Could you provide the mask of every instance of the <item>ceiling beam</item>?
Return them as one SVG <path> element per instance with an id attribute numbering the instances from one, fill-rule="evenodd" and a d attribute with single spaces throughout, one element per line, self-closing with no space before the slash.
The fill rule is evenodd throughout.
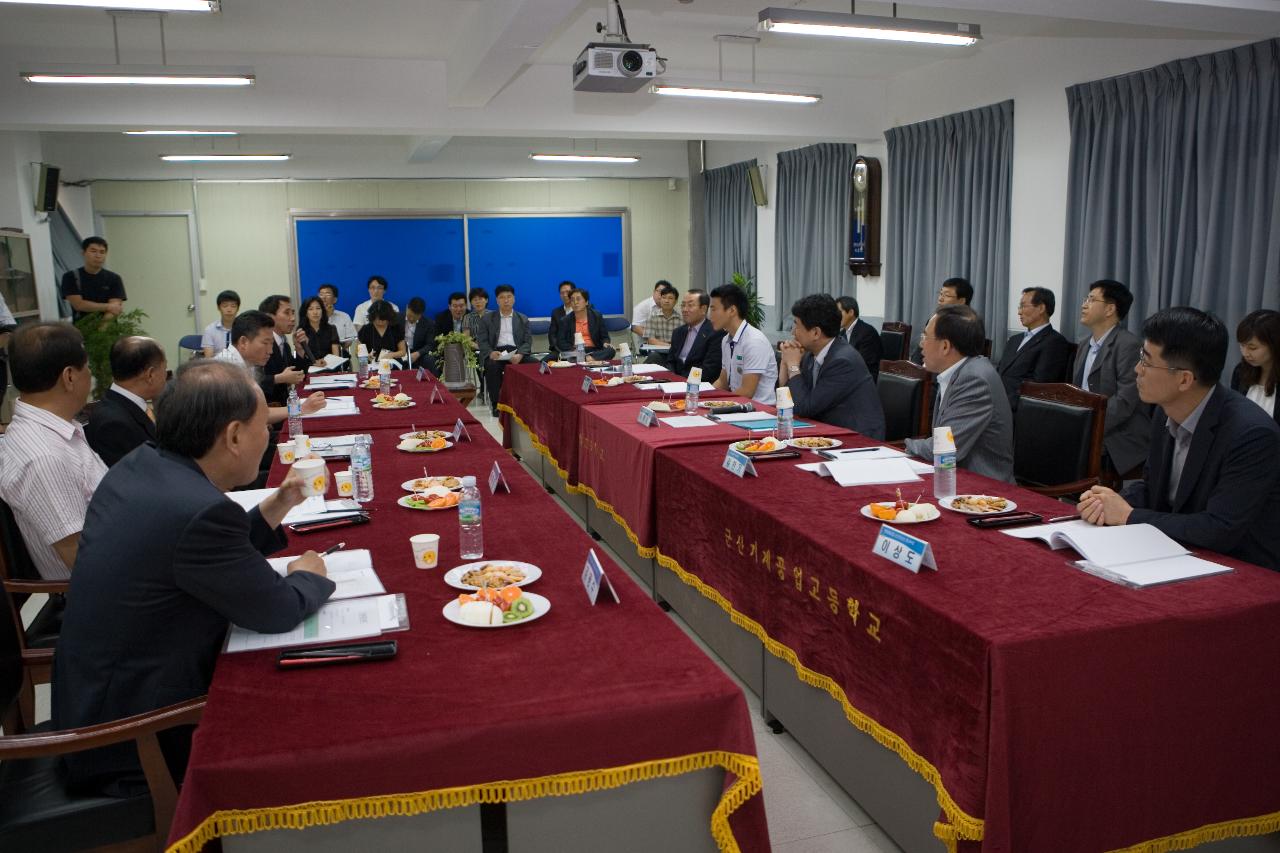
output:
<path id="1" fill-rule="evenodd" d="M 409 163 L 428 163 L 435 159 L 436 157 L 452 138 L 452 136 L 415 136 L 409 138 L 410 148 L 410 154 L 408 159 Z"/>
<path id="2" fill-rule="evenodd" d="M 543 43 L 567 24 L 579 5 L 579 0 L 481 0 L 461 34 L 447 61 L 448 102 L 451 107 L 483 107 L 520 73 Z M 570 73 L 565 69 L 565 85 L 570 85 Z"/>

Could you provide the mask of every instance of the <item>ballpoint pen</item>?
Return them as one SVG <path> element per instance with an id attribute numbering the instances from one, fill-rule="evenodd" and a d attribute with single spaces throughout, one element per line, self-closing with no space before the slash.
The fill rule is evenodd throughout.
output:
<path id="1" fill-rule="evenodd" d="M 321 557 L 327 556 L 345 548 L 345 542 L 340 542 L 327 549 L 320 554 Z"/>

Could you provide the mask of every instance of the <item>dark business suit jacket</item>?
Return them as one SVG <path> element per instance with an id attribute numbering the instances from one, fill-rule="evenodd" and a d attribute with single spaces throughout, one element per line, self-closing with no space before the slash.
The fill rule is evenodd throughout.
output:
<path id="1" fill-rule="evenodd" d="M 679 327 L 673 332 L 671 345 L 666 355 L 666 366 L 675 373 L 687 377 L 692 367 L 702 367 L 703 382 L 714 383 L 722 372 L 722 360 L 721 343 L 725 333 L 715 331 L 709 320 L 703 320 L 687 358 L 681 361 L 680 356 L 688 337 L 690 327 L 686 324 Z"/>
<path id="2" fill-rule="evenodd" d="M 884 439 L 885 423 L 883 411 L 875 384 L 862 357 L 843 336 L 838 335 L 832 342 L 814 383 L 812 376 L 815 357 L 807 351 L 801 360 L 800 373 L 787 381 L 795 406 L 795 417 L 812 418 L 833 426 L 844 427 L 871 438 Z"/>
<path id="3" fill-rule="evenodd" d="M 1049 325 L 1039 331 L 1019 350 L 1026 333 L 1011 336 L 1004 348 L 997 370 L 1004 385 L 1012 411 L 1016 411 L 1022 381 L 1045 382 L 1062 382 L 1068 379 L 1069 369 L 1074 353 L 1074 345 Z"/>
<path id="4" fill-rule="evenodd" d="M 1151 407 L 1139 400 L 1134 369 L 1141 349 L 1141 342 L 1135 335 L 1120 327 L 1115 327 L 1104 342 L 1094 362 L 1089 379 L 1089 391 L 1108 396 L 1105 418 L 1104 447 L 1116 470 L 1122 474 L 1142 463 L 1147 454 L 1151 424 Z M 1089 350 L 1090 337 L 1086 337 L 1078 346 L 1072 372 L 1072 383 L 1083 388 L 1083 373 Z"/>
<path id="5" fill-rule="evenodd" d="M 488 313 L 480 321 L 480 336 L 477 342 L 480 361 L 483 365 L 488 362 L 490 353 L 498 347 L 498 339 L 501 332 L 501 313 L 496 310 Z M 512 316 L 512 335 L 517 352 L 524 357 L 530 355 L 532 346 L 532 337 L 527 316 L 513 309 Z"/>
<path id="6" fill-rule="evenodd" d="M 412 368 L 422 366 L 435 373 L 436 367 L 433 353 L 436 345 L 436 336 L 434 322 L 422 314 L 415 325 L 413 339 L 407 343 Z"/>
<path id="7" fill-rule="evenodd" d="M 109 468 L 113 466 L 135 448 L 155 439 L 155 424 L 136 403 L 115 391 L 109 390 L 94 407 L 85 429 L 85 436 L 90 446 Z"/>
<path id="8" fill-rule="evenodd" d="M 1231 379 L 1231 389 L 1243 395 L 1248 391 L 1248 387 L 1242 387 L 1242 380 L 1241 376 L 1244 365 L 1243 361 L 1234 368 Z M 1280 403 L 1273 408 L 1273 418 L 1279 426 L 1280 424 Z"/>
<path id="9" fill-rule="evenodd" d="M 325 601 L 336 587 L 329 579 L 303 571 L 281 578 L 263 557 L 287 544 L 282 530 L 269 528 L 256 508 L 248 513 L 224 496 L 191 459 L 144 445 L 108 471 L 96 490 L 87 511 L 54 662 L 52 714 L 55 729 L 88 726 L 152 710 L 206 693 L 229 622 L 264 634 L 290 630 Z M 132 773 L 139 766 L 132 743 L 73 755 L 66 760 L 75 783 Z"/>
<path id="10" fill-rule="evenodd" d="M 587 347 L 588 353 L 612 347 L 602 314 L 594 308 L 588 307 L 588 331 L 594 346 Z M 571 352 L 575 349 L 574 340 L 576 329 L 576 316 L 572 313 L 565 316 L 559 323 L 557 327 L 556 347 L 562 352 Z"/>
<path id="11" fill-rule="evenodd" d="M 275 382 L 275 376 L 291 366 L 305 372 L 312 362 L 309 354 L 295 353 L 290 349 L 289 340 L 286 336 L 284 346 L 276 345 L 273 338 L 272 352 L 263 368 L 262 388 L 269 404 L 283 405 L 287 402 L 289 385 Z"/>
<path id="12" fill-rule="evenodd" d="M 559 326 L 568 312 L 564 306 L 560 305 L 553 309 L 549 318 L 550 324 L 548 332 L 549 338 L 549 342 L 553 342 L 557 340 Z"/>
<path id="13" fill-rule="evenodd" d="M 1149 452 L 1143 479 L 1133 483 L 1121 494 L 1134 508 L 1127 523 L 1149 523 L 1184 544 L 1205 548 L 1280 571 L 1280 453 L 1280 428 L 1261 408 L 1241 395 L 1219 385 L 1214 388 L 1194 432 L 1173 501 L 1168 496 L 1174 442 L 1162 412 L 1152 419 Z"/>
<path id="14" fill-rule="evenodd" d="M 450 333 L 454 331 L 453 325 L 454 321 L 451 312 L 447 309 L 435 315 L 434 323 L 435 334 L 438 336 Z M 461 325 L 459 331 L 466 329 L 465 319 L 459 321 Z"/>
<path id="15" fill-rule="evenodd" d="M 859 318 L 846 330 L 842 333 L 847 340 L 862 357 L 873 380 L 878 377 L 879 364 L 883 355 L 883 345 L 879 332 L 870 325 Z"/>

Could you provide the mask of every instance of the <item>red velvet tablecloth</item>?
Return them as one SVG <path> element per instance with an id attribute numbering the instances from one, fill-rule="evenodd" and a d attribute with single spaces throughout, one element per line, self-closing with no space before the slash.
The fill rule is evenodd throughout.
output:
<path id="1" fill-rule="evenodd" d="M 751 437 L 752 433 L 742 428 L 729 425 L 691 428 L 676 428 L 668 426 L 644 427 L 637 422 L 637 414 L 643 403 L 630 403 L 584 406 L 580 412 L 577 463 L 577 485 L 569 488 L 589 495 L 602 510 L 610 513 L 619 523 L 642 557 L 652 557 L 656 543 L 654 457 L 659 448 L 696 445 L 713 445 L 706 451 L 723 459 L 728 444 Z M 848 442 L 857 434 L 843 429 L 814 423 L 812 427 L 796 429 L 796 436 L 827 436 Z M 789 460 L 771 460 L 758 463 L 764 467 L 787 465 Z M 798 461 L 814 461 L 819 458 L 807 450 Z M 757 406 L 760 411 L 773 412 L 773 407 Z M 658 422 L 672 414 L 661 414 Z"/>
<path id="2" fill-rule="evenodd" d="M 456 511 L 424 512 L 398 507 L 399 483 L 419 473 L 423 457 L 395 451 L 396 430 L 374 432 L 375 497 L 372 524 L 290 537 L 289 555 L 346 541 L 348 548 L 368 548 L 387 591 L 406 593 L 412 628 L 395 635 L 400 655 L 390 662 L 278 673 L 272 651 L 221 656 L 194 747 L 171 835 L 170 851 L 192 851 L 218 836 L 473 804 L 579 793 L 711 767 L 726 769 L 725 792 L 709 828 L 723 849 L 769 849 L 750 715 L 740 690 L 602 553 L 602 562 L 621 598 L 621 605 L 589 605 L 579 577 L 591 541 L 527 473 L 486 434 L 428 458 L 432 474 L 476 475 L 482 485 L 486 557 L 532 561 L 545 573 L 530 589 L 551 599 L 553 609 L 537 622 L 491 631 L 456 626 L 442 617 L 441 608 L 458 594 L 441 580 L 446 569 L 460 563 Z M 408 537 L 421 531 L 441 534 L 441 568 L 425 571 L 414 569 Z M 496 460 L 514 491 L 490 496 L 483 483 Z"/>
<path id="3" fill-rule="evenodd" d="M 937 833 L 967 850 L 1032 851 L 1172 850 L 1223 837 L 1272 831 L 1280 827 L 1280 725 L 1280 638 L 1280 574 L 1212 554 L 1207 557 L 1236 567 L 1233 573 L 1143 590 L 1128 590 L 1071 567 L 1075 554 L 971 527 L 957 514 L 903 529 L 931 542 L 940 570 L 913 574 L 871 553 L 880 525 L 857 514 L 863 504 L 892 497 L 894 487 L 841 488 L 791 465 L 764 465 L 760 479 L 739 480 L 720 468 L 722 455 L 707 447 L 671 447 L 656 452 L 658 561 L 726 609 L 774 654 L 793 664 L 802 680 L 826 690 L 843 705 L 850 722 L 892 749 L 936 788 L 943 815 Z M 962 471 L 959 490 L 1009 496 L 1024 508 L 1050 515 L 1067 514 L 1066 505 Z M 930 477 L 902 491 L 909 499 L 932 488 Z"/>
<path id="4" fill-rule="evenodd" d="M 577 367 L 551 369 L 549 373 L 541 374 L 537 362 L 507 366 L 498 407 L 503 416 L 504 444 L 509 447 L 511 430 L 521 428 L 528 432 L 539 451 L 552 463 L 559 474 L 570 486 L 578 484 L 577 472 L 579 449 L 579 412 L 583 407 L 626 402 L 644 403 L 663 398 L 660 391 L 638 389 L 630 384 L 597 388 L 598 393 L 583 393 L 582 386 L 585 371 Z M 682 377 L 672 373 L 651 374 L 653 381 L 684 381 Z M 702 399 L 729 397 L 728 392 L 703 392 Z"/>
<path id="5" fill-rule="evenodd" d="M 416 371 L 393 371 L 397 392 L 404 392 L 413 398 L 414 405 L 406 408 L 386 410 L 373 408 L 372 401 L 378 392 L 359 388 L 325 390 L 326 396 L 339 397 L 354 397 L 359 410 L 359 415 L 317 416 L 304 417 L 302 423 L 308 435 L 348 434 L 380 429 L 400 429 L 407 432 L 414 425 L 420 428 L 439 428 L 446 425 L 451 427 L 460 416 L 469 427 L 479 423 L 458 401 L 439 380 L 428 373 L 422 381 L 416 380 Z M 438 402 L 431 402 L 433 388 L 439 388 Z"/>

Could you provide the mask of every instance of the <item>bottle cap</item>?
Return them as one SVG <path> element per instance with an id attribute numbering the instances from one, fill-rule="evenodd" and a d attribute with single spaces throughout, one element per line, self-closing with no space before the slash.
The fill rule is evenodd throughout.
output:
<path id="1" fill-rule="evenodd" d="M 474 487 L 476 484 L 476 480 L 475 476 L 470 475 L 462 477 L 462 485 L 464 488 L 469 487 Z"/>
<path id="2" fill-rule="evenodd" d="M 794 407 L 794 403 L 792 398 L 791 391 L 788 387 L 784 386 L 776 389 L 776 407 L 779 409 Z"/>
<path id="3" fill-rule="evenodd" d="M 953 434 L 949 426 L 934 427 L 933 444 L 933 450 L 935 454 L 942 452 L 953 452 L 956 450 Z"/>

